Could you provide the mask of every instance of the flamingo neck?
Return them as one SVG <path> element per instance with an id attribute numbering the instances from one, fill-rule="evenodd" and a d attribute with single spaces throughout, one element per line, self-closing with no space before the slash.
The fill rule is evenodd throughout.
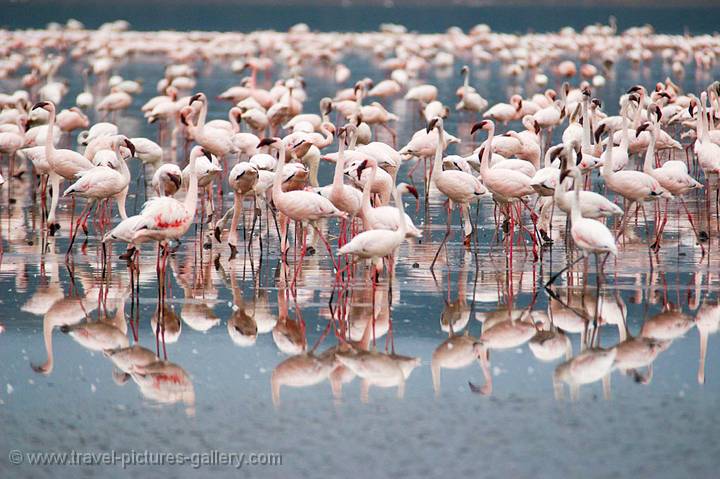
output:
<path id="1" fill-rule="evenodd" d="M 233 109 L 231 109 L 228 115 L 229 120 L 232 126 L 232 129 L 234 133 L 239 133 L 240 131 L 240 125 L 235 116 L 234 113 Z"/>
<path id="2" fill-rule="evenodd" d="M 335 167 L 332 186 L 332 191 L 336 192 L 341 190 L 343 186 L 344 158 L 345 145 L 344 138 L 339 138 L 339 149 L 338 156 Z"/>
<path id="3" fill-rule="evenodd" d="M 120 165 L 120 172 L 124 180 L 125 180 L 128 184 L 131 178 L 131 174 L 128 167 L 126 161 L 122 157 L 120 153 L 120 147 L 119 142 L 114 148 L 115 153 Z"/>
<path id="4" fill-rule="evenodd" d="M 577 224 L 578 221 L 582 218 L 579 205 L 580 199 L 581 178 L 580 175 L 579 170 L 575 169 L 573 170 L 574 188 L 574 193 L 572 197 L 571 212 L 571 219 L 573 224 Z"/>
<path id="5" fill-rule="evenodd" d="M 393 193 L 398 210 L 399 210 L 400 224 L 398 231 L 399 238 L 404 238 L 407 232 L 407 226 L 405 216 L 404 207 L 402 199 L 402 195 L 398 191 L 396 187 L 393 188 Z"/>
<path id="6" fill-rule="evenodd" d="M 373 164 L 371 167 L 370 175 L 363 189 L 362 204 L 362 210 L 364 214 L 372 209 L 370 202 L 371 189 L 376 177 L 377 165 Z"/>
<path id="7" fill-rule="evenodd" d="M 285 164 L 285 142 L 280 139 L 279 156 L 275 171 L 275 175 L 273 179 L 273 189 L 272 189 L 274 201 L 276 201 L 283 193 L 281 185 L 282 183 L 282 174 Z"/>
<path id="8" fill-rule="evenodd" d="M 432 182 L 439 175 L 442 170 L 442 158 L 444 146 L 444 128 L 438 124 L 437 131 L 437 140 L 435 156 L 433 167 L 433 171 L 431 179 Z"/>
<path id="9" fill-rule="evenodd" d="M 589 119 L 588 110 L 587 100 L 583 99 L 581 106 L 582 110 L 583 128 L 582 140 L 581 149 L 584 150 L 590 147 L 591 127 Z"/>
<path id="10" fill-rule="evenodd" d="M 629 145 L 629 141 L 628 124 L 627 116 L 624 114 L 622 117 L 622 136 L 620 146 L 622 149 L 627 150 Z M 614 143 L 612 136 L 609 140 Z"/>
<path id="11" fill-rule="evenodd" d="M 55 150 L 53 139 L 53 131 L 55 124 L 55 117 L 56 115 L 54 107 L 50 112 L 46 135 L 46 141 L 45 148 L 46 158 L 49 164 L 51 162 L 52 154 Z"/>
<path id="12" fill-rule="evenodd" d="M 651 132 L 651 136 L 649 144 L 646 153 L 643 166 L 643 171 L 648 174 L 652 173 L 654 169 L 653 165 L 655 152 L 656 139 L 657 133 L 654 127 Z"/>
<path id="13" fill-rule="evenodd" d="M 704 142 L 709 141 L 709 131 L 707 121 L 707 115 L 706 111 L 705 98 L 701 100 L 700 112 L 701 112 L 700 118 L 701 118 L 700 124 L 701 132 L 700 131 L 701 137 L 701 141 Z"/>
<path id="14" fill-rule="evenodd" d="M 190 170 L 188 191 L 184 201 L 184 205 L 192 218 L 194 215 L 196 210 L 198 191 L 198 178 L 196 170 L 196 160 L 197 154 L 191 154 L 189 166 Z"/>
<path id="15" fill-rule="evenodd" d="M 205 125 L 208 107 L 207 105 L 207 101 L 203 101 L 203 105 L 202 106 L 199 114 L 197 123 L 195 126 L 201 130 L 204 129 L 204 125 Z"/>
<path id="16" fill-rule="evenodd" d="M 606 148 L 606 157 L 605 162 L 603 166 L 603 176 L 606 178 L 612 175 L 614 171 L 613 170 L 613 159 L 612 161 L 613 142 L 614 130 L 610 130 L 608 137 L 608 142 Z"/>
<path id="17" fill-rule="evenodd" d="M 485 149 L 481 160 L 480 167 L 481 176 L 484 178 L 489 169 L 490 169 L 489 164 L 491 158 L 490 153 L 492 149 L 492 142 L 494 137 L 494 133 L 495 129 L 494 124 L 491 124 L 488 134 Z"/>

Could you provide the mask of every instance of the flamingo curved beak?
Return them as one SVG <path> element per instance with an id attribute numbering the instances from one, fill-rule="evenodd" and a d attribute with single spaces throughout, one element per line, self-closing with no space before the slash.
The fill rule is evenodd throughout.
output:
<path id="1" fill-rule="evenodd" d="M 474 124 L 471 129 L 471 135 L 473 135 L 477 130 L 482 129 L 483 129 L 486 124 L 487 124 L 487 120 L 484 120 Z"/>
<path id="2" fill-rule="evenodd" d="M 182 182 L 182 178 L 180 175 L 172 174 L 168 174 L 169 178 L 178 190 L 181 186 Z"/>
<path id="3" fill-rule="evenodd" d="M 127 146 L 131 153 L 131 157 L 135 157 L 136 152 L 136 148 L 134 144 L 128 139 L 126 138 L 124 141 L 126 146 Z"/>

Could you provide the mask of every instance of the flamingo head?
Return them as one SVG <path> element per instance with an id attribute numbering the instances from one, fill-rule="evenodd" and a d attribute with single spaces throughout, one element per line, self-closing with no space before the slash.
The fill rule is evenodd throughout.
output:
<path id="1" fill-rule="evenodd" d="M 400 183 L 398 186 L 398 191 L 402 193 L 407 192 L 414 196 L 417 201 L 419 198 L 417 188 L 412 185 L 405 183 Z"/>
<path id="2" fill-rule="evenodd" d="M 261 148 L 265 146 L 275 145 L 277 142 L 282 141 L 280 138 L 274 137 L 266 137 L 261 139 L 257 146 L 257 148 Z"/>
<path id="3" fill-rule="evenodd" d="M 645 122 L 639 126 L 638 127 L 636 130 L 636 138 L 644 131 L 650 127 L 651 126 L 650 122 Z"/>
<path id="4" fill-rule="evenodd" d="M 194 103 L 196 101 L 206 102 L 206 97 L 204 93 L 196 93 L 190 98 L 189 103 L 190 104 Z"/>
<path id="5" fill-rule="evenodd" d="M 328 97 L 325 97 L 321 99 L 320 103 L 320 107 L 321 111 L 328 115 L 331 113 L 333 105 L 332 104 L 332 99 Z"/>
<path id="6" fill-rule="evenodd" d="M 469 67 L 467 65 L 463 65 L 462 69 L 461 70 L 461 74 L 464 75 L 468 74 L 469 72 Z"/>
<path id="7" fill-rule="evenodd" d="M 438 116 L 431 118 L 426 127 L 426 133 L 429 134 L 439 123 L 442 127 L 442 118 Z"/>
<path id="8" fill-rule="evenodd" d="M 476 131 L 482 129 L 487 131 L 490 127 L 491 121 L 489 120 L 483 120 L 479 122 L 474 124 L 471 129 L 471 135 L 474 135 Z"/>
<path id="9" fill-rule="evenodd" d="M 47 101 L 40 101 L 33 106 L 32 109 L 33 110 L 40 108 L 41 108 L 47 111 L 50 111 L 54 106 L 51 102 Z"/>

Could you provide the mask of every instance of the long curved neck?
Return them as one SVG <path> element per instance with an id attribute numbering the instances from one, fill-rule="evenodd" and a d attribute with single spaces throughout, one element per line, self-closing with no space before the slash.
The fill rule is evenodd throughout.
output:
<path id="1" fill-rule="evenodd" d="M 345 143 L 344 138 L 340 137 L 339 140 L 339 149 L 338 156 L 335 167 L 332 186 L 332 191 L 339 191 L 343 186 L 344 159 Z"/>
<path id="2" fill-rule="evenodd" d="M 232 109 L 231 109 L 228 115 L 229 120 L 232 126 L 232 129 L 234 133 L 236 133 L 240 132 L 240 125 L 237 120 L 235 114 L 236 110 Z"/>
<path id="3" fill-rule="evenodd" d="M 583 99 L 581 108 L 582 108 L 583 131 L 582 138 L 582 144 L 581 146 L 583 150 L 590 147 L 591 128 L 590 121 L 588 113 L 588 103 L 587 99 Z"/>
<path id="4" fill-rule="evenodd" d="M 489 128 L 488 136 L 483 154 L 480 165 L 480 172 L 482 177 L 484 177 L 490 167 L 489 168 L 490 157 L 491 159 L 492 144 L 495 128 L 493 123 Z"/>
<path id="5" fill-rule="evenodd" d="M 322 146 L 323 148 L 328 146 L 333 143 L 334 136 L 333 138 L 333 133 L 323 124 L 321 124 L 320 129 L 323 135 L 324 140 L 324 144 Z"/>
<path id="6" fill-rule="evenodd" d="M 654 170 L 653 165 L 655 153 L 655 149 L 657 132 L 655 127 L 653 127 L 649 144 L 646 153 L 643 166 L 643 171 L 649 175 Z"/>
<path id="7" fill-rule="evenodd" d="M 467 93 L 469 85 L 469 70 L 464 73 L 464 93 Z"/>
<path id="8" fill-rule="evenodd" d="M 52 153 L 55 149 L 53 141 L 53 131 L 55 124 L 55 120 L 56 114 L 54 109 L 49 112 L 50 114 L 47 128 L 45 150 L 47 162 L 51 162 Z"/>
<path id="9" fill-rule="evenodd" d="M 207 113 L 208 108 L 207 101 L 203 101 L 201 109 L 199 114 L 198 119 L 196 126 L 196 128 L 203 129 L 206 121 Z"/>
<path id="10" fill-rule="evenodd" d="M 398 234 L 399 234 L 401 238 L 404 238 L 407 232 L 407 226 L 405 216 L 404 207 L 402 199 L 402 195 L 398 192 L 397 187 L 393 187 L 393 192 L 395 199 L 396 204 L 399 211 L 400 221 L 400 225 L 398 230 Z"/>
<path id="11" fill-rule="evenodd" d="M 273 179 L 273 188 L 272 190 L 274 199 L 277 200 L 282 193 L 282 173 L 284 168 L 285 162 L 285 142 L 282 140 L 280 140 L 279 152 L 279 156 L 278 161 L 276 166 L 275 175 Z"/>
<path id="12" fill-rule="evenodd" d="M 198 178 L 196 170 L 196 154 L 191 154 L 189 166 L 190 170 L 188 191 L 184 201 L 184 204 L 189 213 L 194 216 L 197 204 L 198 188 Z"/>
<path id="13" fill-rule="evenodd" d="M 629 144 L 628 121 L 626 114 L 623 114 L 622 119 L 622 136 L 620 144 L 620 147 L 626 150 L 628 149 Z M 610 140 L 611 144 L 613 142 L 613 138 L 611 136 Z"/>
<path id="14" fill-rule="evenodd" d="M 605 162 L 603 166 L 603 176 L 606 178 L 613 174 L 613 163 L 612 159 L 614 130 L 610 130 L 607 143 L 606 150 L 606 157 Z"/>
<path id="15" fill-rule="evenodd" d="M 362 210 L 364 213 L 370 210 L 372 207 L 370 203 L 370 198 L 372 186 L 375 180 L 377 168 L 375 164 L 371 166 L 371 170 L 370 175 L 363 189 L 362 204 Z"/>
<path id="16" fill-rule="evenodd" d="M 574 193 L 572 198 L 571 215 L 571 219 L 573 224 L 577 224 L 577 221 L 581 219 L 580 204 L 579 206 L 580 198 L 581 178 L 578 170 L 575 170 L 573 175 L 574 181 Z"/>
<path id="17" fill-rule="evenodd" d="M 115 154 L 120 166 L 120 171 L 123 179 L 129 182 L 131 178 L 131 174 L 126 162 L 122 157 L 120 151 L 120 147 L 119 143 L 114 146 L 114 150 Z"/>
<path id="18" fill-rule="evenodd" d="M 437 129 L 437 140 L 435 156 L 433 167 L 433 172 L 432 177 L 433 181 L 442 170 L 442 159 L 444 147 L 444 130 L 442 126 L 438 124 Z"/>
<path id="19" fill-rule="evenodd" d="M 705 99 L 703 98 L 700 103 L 701 121 L 700 125 L 701 129 L 701 141 L 705 142 L 709 140 L 709 132 L 707 122 L 707 117 L 705 105 Z"/>

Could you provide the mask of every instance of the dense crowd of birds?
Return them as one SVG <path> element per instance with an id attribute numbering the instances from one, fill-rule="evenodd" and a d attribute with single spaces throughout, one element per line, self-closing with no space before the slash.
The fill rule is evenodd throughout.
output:
<path id="1" fill-rule="evenodd" d="M 709 211 L 717 199 L 720 168 L 720 84 L 709 78 L 720 50 L 718 37 L 658 35 L 648 27 L 631 28 L 619 35 L 612 24 L 541 34 L 499 34 L 480 24 L 466 33 L 453 27 L 443 34 L 412 34 L 393 24 L 371 33 L 317 33 L 300 24 L 285 32 L 134 32 L 121 20 L 90 31 L 75 21 L 41 30 L 0 31 L 0 82 L 19 86 L 0 94 L 0 149 L 3 173 L 8 180 L 27 175 L 38 182 L 43 235 L 69 235 L 66 261 L 72 261 L 75 240 L 81 229 L 88 236 L 90 214 L 102 244 L 127 243 L 123 257 L 132 269 L 144 243 L 156 243 L 160 314 L 164 314 L 165 264 L 193 226 L 201 226 L 203 248 L 228 250 L 232 261 L 242 246 L 251 254 L 256 235 L 260 251 L 277 236 L 284 265 L 294 237 L 296 253 L 288 287 L 293 290 L 305 257 L 320 245 L 327 250 L 337 282 L 355 276 L 367 260 L 373 288 L 386 268 L 391 277 L 397 249 L 406 241 L 429 237 L 404 208 L 403 194 L 447 203 L 447 229 L 429 268 L 433 269 L 452 232 L 453 210 L 459 209 L 465 246 L 471 249 L 478 236 L 470 208 L 482 202 L 495 207 L 496 234 L 512 265 L 515 246 L 522 245 L 525 261 L 539 261 L 545 249 L 560 237 L 581 254 L 568 267 L 591 254 L 597 258 L 598 293 L 606 257 L 620 253 L 632 221 L 654 204 L 655 228 L 645 239 L 649 252 L 660 250 L 671 203 L 682 207 L 702 256 L 712 241 Z M 320 356 L 301 350 L 273 375 L 273 397 L 279 400 L 279 384 L 300 385 L 348 370 L 372 383 L 402 385 L 418 360 L 374 351 L 352 341 L 343 320 L 332 325 L 341 345 Z M 536 337 L 541 356 L 554 360 L 565 355 L 567 336 L 550 324 L 546 330 L 524 312 L 485 327 L 481 338 L 451 334 L 447 347 L 436 351 L 439 363 L 446 354 L 449 368 L 480 358 L 486 373 L 489 349 L 515 346 Z M 632 345 L 601 349 L 592 333 L 585 351 L 558 367 L 555 377 L 573 386 L 605 377 L 623 355 L 642 350 L 644 360 L 621 367 L 628 370 L 650 364 L 665 343 L 661 337 L 631 338 Z M 670 76 L 651 85 L 630 85 L 617 100 L 620 113 L 609 116 L 594 91 L 602 89 L 620 61 L 640 66 L 660 57 Z M 538 90 L 533 95 L 513 94 L 505 102 L 490 104 L 471 84 L 471 66 L 496 62 L 507 79 L 523 77 Z M 224 65 L 246 77 L 213 96 L 195 89 L 205 65 Z M 116 71 L 129 59 L 142 57 L 165 63 L 164 76 L 155 84 L 122 78 Z M 429 71 L 452 70 L 458 62 L 468 62 L 459 72 L 456 105 L 443 105 L 435 85 L 423 82 Z M 307 104 L 308 64 L 321 74 L 329 74 L 341 88 L 315 105 Z M 127 215 L 126 200 L 133 181 L 129 161 L 141 162 L 139 179 L 154 192 L 137 214 Z M 343 58 L 358 50 L 373 56 L 385 78 L 355 78 Z M 401 97 L 412 107 L 401 113 L 424 124 L 406 143 L 397 135 L 396 122 L 409 119 L 388 110 L 388 101 Z M 157 127 L 157 139 L 133 137 L 122 130 L 122 117 L 139 115 Z M 56 76 L 65 63 L 82 72 L 84 89 L 76 98 L 67 98 L 67 85 Z M 685 92 L 670 77 L 682 77 L 691 64 L 708 86 L 698 93 Z M 706 228 L 693 215 L 684 197 L 703 188 L 708 212 Z M 472 118 L 472 129 L 454 135 L 444 128 L 449 114 Z M 593 312 L 578 314 L 585 330 L 596 331 L 603 306 L 597 298 Z M 143 353 L 134 375 L 150 374 L 157 356 Z M 466 156 L 445 154 L 450 145 L 480 142 Z M 321 186 L 318 174 L 325 162 L 334 169 L 332 183 Z M 158 95 L 139 106 L 134 97 L 146 88 L 156 88 Z M 71 222 L 61 224 L 57 207 L 70 201 Z M 234 206 L 223 212 L 222 191 L 232 191 Z M 411 163 L 408 183 L 398 181 L 402 164 Z M 338 234 L 331 237 L 326 223 L 331 217 L 338 220 Z M 208 112 L 227 109 L 225 118 L 208 119 Z M 492 377 L 487 373 L 488 384 L 475 390 L 488 394 Z M 567 219 L 567 233 L 558 224 L 558 215 Z M 564 270 L 549 280 L 547 288 L 554 300 L 552 283 Z M 75 201 L 84 203 L 76 216 Z"/>

